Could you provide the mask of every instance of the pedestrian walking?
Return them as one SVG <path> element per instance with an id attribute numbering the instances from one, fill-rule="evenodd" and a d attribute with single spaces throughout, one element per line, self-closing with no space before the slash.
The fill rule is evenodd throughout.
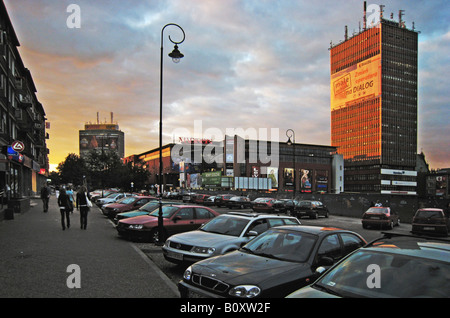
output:
<path id="1" fill-rule="evenodd" d="M 58 199 L 58 204 L 60 209 L 61 217 L 61 221 L 62 229 L 65 230 L 67 224 L 67 228 L 70 228 L 70 206 L 69 199 L 64 187 L 62 187 L 59 194 Z M 65 223 L 66 220 L 66 225 Z"/>
<path id="2" fill-rule="evenodd" d="M 88 214 L 90 207 L 89 209 L 88 200 L 90 203 L 90 198 L 85 186 L 81 186 L 80 190 L 77 193 L 76 197 L 76 201 L 77 211 L 79 208 L 80 214 L 80 221 L 81 229 L 86 229 L 87 225 L 87 218 Z"/>
<path id="3" fill-rule="evenodd" d="M 69 199 L 69 212 L 72 213 L 73 213 L 74 203 L 74 193 L 71 186 L 69 185 L 67 188 L 66 193 Z"/>
<path id="4" fill-rule="evenodd" d="M 49 188 L 47 183 L 44 183 L 43 187 L 41 189 L 41 194 L 40 196 L 43 202 L 43 212 L 47 212 L 48 211 L 48 207 L 50 195 L 50 188 Z"/>

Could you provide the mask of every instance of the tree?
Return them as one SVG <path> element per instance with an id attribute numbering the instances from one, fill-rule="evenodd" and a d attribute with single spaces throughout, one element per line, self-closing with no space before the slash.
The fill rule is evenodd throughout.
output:
<path id="1" fill-rule="evenodd" d="M 84 159 L 74 153 L 70 153 L 66 158 L 65 161 L 61 162 L 57 167 L 59 175 L 60 182 L 64 184 L 71 183 L 75 185 L 79 185 L 83 184 L 83 177 L 88 173 L 87 168 Z"/>
<path id="2" fill-rule="evenodd" d="M 86 177 L 90 189 L 114 188 L 118 187 L 125 191 L 131 190 L 131 184 L 133 181 L 133 190 L 144 189 L 150 173 L 139 164 L 135 165 L 130 164 L 126 165 L 121 160 L 116 152 L 102 152 L 91 150 L 84 158 L 84 159 L 75 154 L 70 154 L 66 157 L 65 161 L 60 163 L 57 168 L 59 175 L 59 179 L 60 183 L 72 183 L 75 185 L 79 185 L 83 184 L 83 178 Z"/>

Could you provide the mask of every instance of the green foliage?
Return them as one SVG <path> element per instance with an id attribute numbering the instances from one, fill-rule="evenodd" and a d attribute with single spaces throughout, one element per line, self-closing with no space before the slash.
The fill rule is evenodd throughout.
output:
<path id="1" fill-rule="evenodd" d="M 125 165 L 115 152 L 100 152 L 92 150 L 84 159 L 75 154 L 70 154 L 66 157 L 65 161 L 60 163 L 57 168 L 58 174 L 52 176 L 52 181 L 58 179 L 58 183 L 63 184 L 71 183 L 75 186 L 82 185 L 85 177 L 90 189 L 105 188 L 120 188 L 126 191 L 131 191 L 131 183 L 133 183 L 133 190 L 137 190 L 144 189 L 149 177 L 149 172 L 138 165 L 129 164 Z"/>

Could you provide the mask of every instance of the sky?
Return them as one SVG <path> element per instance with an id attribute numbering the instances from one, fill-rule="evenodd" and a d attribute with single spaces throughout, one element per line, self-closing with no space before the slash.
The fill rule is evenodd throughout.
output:
<path id="1" fill-rule="evenodd" d="M 160 64 L 161 44 L 163 40 L 163 145 L 184 137 L 221 139 L 229 131 L 257 132 L 257 139 L 287 141 L 286 130 L 294 130 L 296 143 L 331 145 L 330 128 L 330 43 L 336 44 L 344 39 L 344 30 L 347 25 L 349 35 L 358 32 L 363 22 L 363 0 L 357 0 L 104 0 L 3 0 L 20 43 L 19 51 L 26 67 L 30 70 L 37 89 L 37 96 L 44 108 L 50 127 L 48 141 L 50 169 L 53 169 L 71 153 L 79 154 L 79 133 L 87 122 L 97 123 L 97 112 L 101 122 L 110 123 L 112 113 L 121 131 L 125 132 L 125 156 L 142 153 L 159 147 Z M 407 28 L 419 31 L 418 153 L 423 152 L 431 169 L 450 168 L 450 92 L 448 88 L 450 69 L 450 2 L 446 0 L 368 0 L 367 5 L 384 5 L 384 17 L 398 21 L 399 10 L 404 10 L 403 18 Z M 162 27 L 173 22 L 184 30 L 185 38 L 178 48 L 185 56 L 176 64 L 167 56 L 173 49 L 173 42 L 181 42 L 184 34 L 177 26 L 167 26 L 161 39 Z M 372 17 L 376 10 L 366 13 Z"/>

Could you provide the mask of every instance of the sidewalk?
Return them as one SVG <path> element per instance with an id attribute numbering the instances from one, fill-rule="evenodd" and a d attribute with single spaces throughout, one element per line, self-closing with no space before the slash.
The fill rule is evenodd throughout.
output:
<path id="1" fill-rule="evenodd" d="M 60 215 L 55 196 L 51 196 L 48 213 L 43 212 L 41 200 L 33 199 L 29 212 L 15 214 L 13 220 L 4 220 L 0 222 L 0 297 L 14 297 L 45 298 L 49 297 L 70 298 L 78 297 L 87 298 L 105 297 L 110 298 L 141 298 L 145 297 L 158 298 L 168 298 L 179 297 L 176 287 L 136 245 L 118 237 L 117 233 L 111 222 L 103 216 L 96 206 L 89 211 L 87 230 L 80 229 L 80 215 L 76 208 L 71 216 L 71 229 L 62 230 Z M 68 288 L 68 282 L 73 284 L 80 281 L 80 288 Z M 80 271 L 70 269 L 73 263 Z"/>

